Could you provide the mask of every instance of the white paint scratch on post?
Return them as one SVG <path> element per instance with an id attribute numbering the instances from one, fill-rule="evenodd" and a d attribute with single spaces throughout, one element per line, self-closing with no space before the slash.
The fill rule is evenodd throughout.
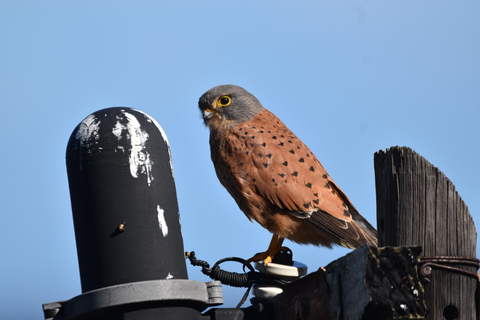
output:
<path id="1" fill-rule="evenodd" d="M 134 178 L 138 178 L 140 174 L 146 174 L 148 186 L 150 185 L 153 179 L 152 171 L 153 161 L 150 160 L 150 156 L 146 149 L 145 144 L 149 137 L 148 133 L 141 129 L 141 125 L 135 116 L 127 112 L 123 111 L 122 112 L 127 121 L 120 122 L 121 118 L 120 115 L 116 124 L 112 131 L 119 141 L 125 138 L 130 141 L 130 146 L 129 155 L 130 173 Z M 123 152 L 126 151 L 124 147 L 119 145 L 117 149 Z M 123 134 L 125 130 L 127 134 Z"/>
<path id="2" fill-rule="evenodd" d="M 156 120 L 152 118 L 141 110 L 133 109 L 136 111 L 144 115 L 148 122 L 152 122 L 158 129 L 166 145 L 168 150 L 170 166 L 172 175 L 173 179 L 174 178 L 174 174 L 173 165 L 172 161 L 171 152 L 168 139 L 167 138 L 166 134 L 163 129 Z"/>
<path id="3" fill-rule="evenodd" d="M 169 272 L 165 279 L 168 279 L 166 280 L 171 279 L 172 279 L 175 277 L 170 273 Z"/>
<path id="4" fill-rule="evenodd" d="M 98 145 L 99 135 L 100 122 L 93 114 L 88 116 L 78 125 L 78 129 L 75 136 L 80 146 L 83 150 L 80 154 L 80 170 L 82 170 L 83 165 L 83 155 L 85 151 L 89 154 L 92 154 L 94 151 L 94 147 L 97 143 Z M 101 152 L 101 148 L 97 148 L 98 152 Z"/>
<path id="5" fill-rule="evenodd" d="M 164 214 L 164 210 L 158 205 L 157 206 L 157 211 L 158 215 L 157 215 L 159 226 L 161 230 L 164 237 L 166 237 L 168 234 L 168 227 L 165 220 Z"/>
<path id="6" fill-rule="evenodd" d="M 79 127 L 76 133 L 75 137 L 79 142 L 81 147 L 88 147 L 96 143 L 99 138 L 98 129 L 99 131 L 100 122 L 94 115 L 90 115 L 84 119 L 79 125 Z M 93 151 L 89 148 L 88 153 Z"/>

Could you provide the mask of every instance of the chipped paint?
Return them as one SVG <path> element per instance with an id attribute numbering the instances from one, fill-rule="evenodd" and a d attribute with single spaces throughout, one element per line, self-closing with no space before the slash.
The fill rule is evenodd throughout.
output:
<path id="1" fill-rule="evenodd" d="M 141 129 L 141 125 L 135 116 L 122 110 L 122 113 L 127 120 L 125 123 L 121 123 L 122 116 L 117 116 L 118 121 L 112 129 L 112 133 L 116 136 L 119 141 L 125 138 L 130 141 L 130 150 L 125 150 L 124 146 L 118 145 L 117 149 L 123 152 L 130 152 L 129 156 L 130 172 L 134 178 L 138 178 L 140 174 L 145 174 L 147 177 L 147 182 L 149 186 L 154 179 L 152 172 L 153 161 L 150 160 L 150 156 L 145 146 L 145 142 L 148 140 L 149 136 L 147 132 Z M 127 134 L 123 134 L 125 130 Z"/>
<path id="2" fill-rule="evenodd" d="M 174 173 L 172 159 L 170 147 L 168 139 L 163 129 L 156 120 L 152 118 L 141 110 L 133 109 L 134 110 L 142 114 L 143 114 L 147 121 L 152 123 L 156 126 L 160 133 L 167 147 L 168 151 L 170 165 L 171 173 L 174 180 Z"/>
<path id="3" fill-rule="evenodd" d="M 87 147 L 90 154 L 93 151 L 89 147 L 94 144 L 98 143 L 99 135 L 98 131 L 101 123 L 94 115 L 90 115 L 84 119 L 79 125 L 75 137 L 79 142 L 81 147 Z"/>
<path id="4" fill-rule="evenodd" d="M 160 228 L 164 237 L 166 237 L 168 234 L 168 227 L 165 220 L 164 214 L 164 210 L 158 205 L 157 206 L 157 217 L 159 225 Z"/>
<path id="5" fill-rule="evenodd" d="M 183 233 L 181 225 L 181 221 L 180 214 L 178 211 L 177 213 L 179 226 L 182 239 L 183 237 Z"/>
<path id="6" fill-rule="evenodd" d="M 75 133 L 75 137 L 78 142 L 79 146 L 83 149 L 80 153 L 80 162 L 79 160 L 80 172 L 83 168 L 83 160 L 82 160 L 84 153 L 92 154 L 94 151 L 94 146 L 98 144 L 99 136 L 100 121 L 93 114 L 86 117 L 78 126 L 77 132 Z M 102 148 L 97 148 L 98 152 L 101 152 Z"/>
<path id="7" fill-rule="evenodd" d="M 175 277 L 170 273 L 169 272 L 165 279 L 170 280 L 168 279 L 172 279 Z"/>

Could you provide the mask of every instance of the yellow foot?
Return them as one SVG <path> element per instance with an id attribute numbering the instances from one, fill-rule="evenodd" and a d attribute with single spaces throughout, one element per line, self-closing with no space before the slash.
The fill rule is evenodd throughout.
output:
<path id="1" fill-rule="evenodd" d="M 267 266 L 270 262 L 271 262 L 273 258 L 279 251 L 283 249 L 282 244 L 284 240 L 284 238 L 275 234 L 273 234 L 273 236 L 269 246 L 266 252 L 258 253 L 254 256 L 246 261 L 245 264 L 247 264 L 253 261 L 258 261 L 263 260 Z M 287 249 L 288 251 L 288 248 L 284 248 Z"/>
<path id="2" fill-rule="evenodd" d="M 245 264 L 249 264 L 249 263 L 263 260 L 267 264 L 272 261 L 272 256 L 271 258 L 268 254 L 268 252 L 263 252 L 255 254 L 253 257 L 252 257 L 247 260 L 246 260 Z"/>
<path id="3" fill-rule="evenodd" d="M 280 247 L 278 248 L 274 248 L 277 249 L 273 251 L 269 251 L 261 252 L 256 254 L 245 262 L 247 264 L 251 262 L 261 261 L 263 260 L 265 264 L 266 265 L 267 265 L 272 262 L 273 259 L 276 254 L 281 251 L 286 251 L 290 250 L 289 248 L 285 247 Z"/>

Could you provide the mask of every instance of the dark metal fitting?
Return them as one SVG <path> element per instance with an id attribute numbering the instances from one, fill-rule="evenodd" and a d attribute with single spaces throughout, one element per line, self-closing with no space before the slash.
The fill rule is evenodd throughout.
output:
<path id="1" fill-rule="evenodd" d="M 463 257 L 449 256 L 435 256 L 433 257 L 421 257 L 420 262 L 420 274 L 424 283 L 429 283 L 430 279 L 427 278 L 431 275 L 433 269 L 448 271 L 453 272 L 472 277 L 478 280 L 478 273 L 470 271 L 457 267 L 452 265 L 474 267 L 477 271 L 480 267 L 480 260 L 476 258 Z"/>
<path id="2" fill-rule="evenodd" d="M 161 306 L 173 301 L 177 304 L 199 310 L 203 310 L 211 306 L 215 306 L 223 304 L 223 295 L 220 281 L 210 281 L 205 283 L 193 280 L 177 279 L 171 279 L 167 280 L 153 280 L 122 284 L 89 291 L 75 297 L 67 301 L 62 301 L 43 304 L 45 320 L 64 320 L 75 319 L 88 313 L 95 311 L 104 311 L 110 308 L 146 303 L 156 303 Z"/>

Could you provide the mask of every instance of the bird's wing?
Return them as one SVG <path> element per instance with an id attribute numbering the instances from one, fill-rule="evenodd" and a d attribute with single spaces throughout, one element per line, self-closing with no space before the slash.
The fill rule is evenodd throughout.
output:
<path id="1" fill-rule="evenodd" d="M 357 247 L 366 242 L 372 245 L 376 245 L 376 231 L 356 210 L 349 199 L 330 177 L 322 165 L 306 145 L 299 139 L 271 112 L 265 110 L 244 128 L 243 132 L 250 132 L 243 138 L 245 147 L 250 150 L 249 155 L 251 166 L 248 170 L 254 191 L 273 205 L 301 219 L 307 219 L 316 226 L 340 239 L 341 244 L 349 248 Z"/>
<path id="2" fill-rule="evenodd" d="M 350 201 L 329 176 L 324 168 L 309 148 L 288 129 L 277 117 L 267 110 L 265 110 L 255 118 L 253 122 L 248 125 L 257 129 L 257 134 L 251 129 L 252 134 L 248 134 L 244 144 L 251 149 L 250 158 L 253 164 L 251 171 L 254 187 L 258 193 L 280 208 L 289 210 L 300 218 L 309 218 L 313 212 L 320 210 L 327 213 L 340 220 L 347 222 L 352 221 L 352 216 L 349 212 Z"/>

